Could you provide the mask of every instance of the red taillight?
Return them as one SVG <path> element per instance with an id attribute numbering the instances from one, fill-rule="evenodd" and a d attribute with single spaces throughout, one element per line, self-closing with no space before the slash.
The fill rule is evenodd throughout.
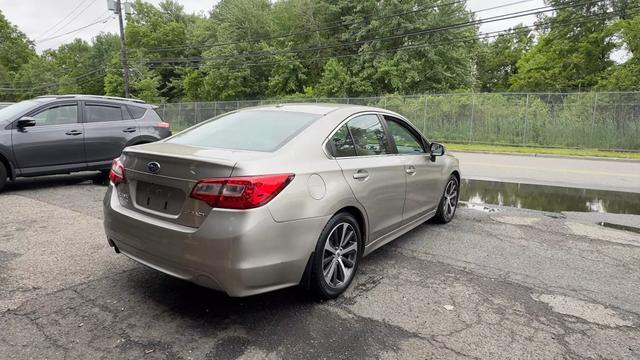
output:
<path id="1" fill-rule="evenodd" d="M 205 179 L 198 182 L 194 187 L 191 193 L 191 197 L 205 202 L 212 207 L 234 209 L 249 209 L 261 206 L 269 202 L 293 180 L 295 174 L 279 174 L 275 175 L 239 177 L 220 179 Z"/>
<path id="2" fill-rule="evenodd" d="M 160 128 L 166 128 L 166 129 L 170 128 L 170 123 L 166 122 L 160 122 L 155 125 L 155 127 Z"/>
<path id="3" fill-rule="evenodd" d="M 125 169 L 122 163 L 119 159 L 120 158 L 117 158 L 113 160 L 111 169 L 109 173 L 109 178 L 111 182 L 115 185 L 119 184 L 120 183 L 125 182 Z"/>

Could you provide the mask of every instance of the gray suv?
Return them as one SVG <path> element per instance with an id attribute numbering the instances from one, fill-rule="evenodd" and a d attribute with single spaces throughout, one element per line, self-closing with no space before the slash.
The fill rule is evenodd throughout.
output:
<path id="1" fill-rule="evenodd" d="M 126 146 L 153 142 L 171 135 L 170 125 L 162 120 L 155 110 L 155 106 L 137 100 L 113 97 L 84 95 L 61 95 L 59 96 L 43 96 L 13 104 L 0 110 L 0 190 L 5 186 L 7 179 L 94 170 L 107 174 L 113 160 L 118 157 Z"/>

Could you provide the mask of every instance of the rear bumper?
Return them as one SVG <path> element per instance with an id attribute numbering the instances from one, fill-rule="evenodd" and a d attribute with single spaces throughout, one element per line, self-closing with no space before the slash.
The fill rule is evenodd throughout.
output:
<path id="1" fill-rule="evenodd" d="M 246 211 L 226 210 L 213 210 L 199 228 L 186 227 L 157 219 L 121 206 L 111 185 L 104 199 L 104 224 L 107 237 L 123 254 L 145 265 L 173 276 L 207 287 L 226 292 L 229 296 L 247 296 L 295 285 L 300 282 L 307 262 L 316 244 L 318 237 L 329 217 L 314 218 L 285 222 L 275 222 L 267 208 L 263 207 Z"/>

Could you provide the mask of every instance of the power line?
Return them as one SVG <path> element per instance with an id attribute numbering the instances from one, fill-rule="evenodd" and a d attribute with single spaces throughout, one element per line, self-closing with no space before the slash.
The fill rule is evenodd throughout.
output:
<path id="1" fill-rule="evenodd" d="M 376 53 L 375 54 L 390 52 L 395 52 L 399 50 L 414 49 L 438 45 L 444 45 L 459 42 L 465 42 L 489 39 L 508 34 L 515 33 L 524 29 L 535 29 L 541 27 L 540 23 L 532 25 L 518 28 L 513 28 L 509 30 L 502 30 L 478 34 L 465 37 L 437 42 L 425 42 L 417 44 L 405 45 L 388 49 L 378 50 L 358 51 L 354 53 L 335 55 L 330 55 L 317 57 L 283 61 L 233 64 L 225 64 L 213 65 L 207 64 L 207 67 L 220 68 L 235 68 L 251 66 L 260 66 L 282 64 L 298 62 L 305 62 L 321 60 L 333 58 L 340 58 L 356 56 L 361 56 L 364 54 Z M 583 23 L 591 19 L 608 15 L 616 14 L 616 11 L 602 13 L 583 16 L 582 21 L 563 22 L 559 24 L 573 25 Z M 149 66 L 157 68 L 168 64 L 162 63 L 153 64 Z M 548 21 L 542 26 L 550 26 L 552 22 Z M 185 65 L 196 67 L 197 63 Z M 640 7 L 632 9 L 637 11 Z"/>
<path id="2" fill-rule="evenodd" d="M 188 45 L 172 47 L 168 47 L 148 48 L 147 50 L 160 52 L 191 48 L 196 49 L 205 48 L 210 48 L 229 45 L 233 45 L 241 43 L 250 43 L 274 40 L 295 36 L 322 32 L 369 21 L 408 15 L 432 9 L 437 7 L 453 5 L 466 3 L 467 0 L 456 0 L 448 3 L 426 6 L 413 10 L 399 13 L 376 17 L 372 17 L 366 16 L 362 19 L 348 23 L 344 23 L 340 21 L 334 23 L 335 25 L 303 31 L 272 36 L 248 39 L 239 42 L 238 41 L 199 45 Z M 532 0 L 521 0 L 524 1 L 534 1 Z"/>
<path id="3" fill-rule="evenodd" d="M 78 8 L 88 1 L 89 0 L 82 0 L 77 4 L 78 5 L 72 9 L 67 15 L 52 26 L 48 28 L 37 36 L 36 38 L 40 38 L 44 36 L 50 31 L 57 27 L 59 25 L 64 21 L 70 17 Z"/>
<path id="4" fill-rule="evenodd" d="M 70 31 L 65 33 L 54 36 L 37 41 L 34 43 L 38 44 L 49 41 L 55 39 L 74 33 L 92 26 L 101 23 L 103 23 L 113 17 L 109 16 L 107 17 L 99 20 L 88 24 L 79 28 Z"/>
<path id="5" fill-rule="evenodd" d="M 49 83 L 27 88 L 0 88 L 1 91 L 17 91 L 15 92 L 23 91 L 27 91 L 31 90 L 51 87 L 59 85 L 58 81 Z M 88 72 L 69 79 L 71 80 L 78 80 L 103 70 L 107 67 L 101 66 L 96 68 L 95 68 Z"/>
<path id="6" fill-rule="evenodd" d="M 230 67 L 228 68 L 251 66 L 262 66 L 274 64 L 281 64 L 285 63 L 315 61 L 330 58 L 340 58 L 352 56 L 359 56 L 369 53 L 375 53 L 388 52 L 407 49 L 411 49 L 450 43 L 458 42 L 475 41 L 483 39 L 487 39 L 529 28 L 540 27 L 541 22 L 533 25 L 509 30 L 505 32 L 504 30 L 477 34 L 468 37 L 438 42 L 427 42 L 420 44 L 414 44 L 401 46 L 394 48 L 380 50 L 358 51 L 356 53 L 328 56 L 300 59 L 292 61 L 264 62 L 236 64 L 223 64 L 218 67 Z M 38 89 L 43 89 L 59 85 L 60 83 L 56 82 L 28 88 L 0 88 L 3 91 L 27 91 L 30 93 Z M 576 24 L 584 22 L 592 18 L 615 14 L 618 12 L 614 11 L 582 16 L 582 21 L 576 22 L 567 22 L 567 24 Z M 104 69 L 104 66 L 73 78 L 71 80 L 78 80 L 87 77 Z M 167 63 L 156 63 L 146 62 L 152 67 L 166 66 Z M 546 26 L 551 25 L 552 19 L 546 21 Z M 576 3 L 573 6 L 581 5 Z M 84 81 L 90 80 L 86 78 Z M 558 24 L 563 24 L 563 21 Z"/>
<path id="7" fill-rule="evenodd" d="M 51 30 L 56 27 L 70 16 L 84 3 L 89 0 L 84 0 L 75 7 L 68 15 L 51 28 L 48 30 L 39 35 L 40 40 L 36 39 L 35 43 L 42 41 L 41 39 Z M 57 30 L 50 34 L 48 35 L 53 35 L 59 31 L 61 31 L 65 27 L 70 24 L 89 8 L 93 4 L 98 0 L 94 0 L 85 7 L 71 19 L 61 27 Z"/>
<path id="8" fill-rule="evenodd" d="M 458 0 L 446 3 L 420 7 L 416 9 L 409 11 L 381 16 L 375 17 L 366 16 L 362 19 L 346 23 L 340 22 L 336 22 L 337 25 L 285 34 L 259 38 L 247 39 L 242 41 L 226 42 L 210 44 L 196 45 L 188 45 L 172 47 L 167 47 L 147 48 L 146 50 L 159 52 L 163 52 L 184 49 L 198 49 L 209 48 L 246 43 L 251 43 L 281 39 L 294 36 L 303 35 L 320 32 L 324 32 L 338 28 L 355 25 L 361 23 L 365 23 L 374 20 L 378 20 L 404 16 L 417 13 L 436 8 L 453 5 L 461 4 L 465 4 L 468 0 Z M 502 8 L 533 1 L 534 0 L 520 0 L 510 3 L 483 9 L 473 12 L 475 13 Z"/>
<path id="9" fill-rule="evenodd" d="M 517 18 L 525 16 L 536 15 L 569 7 L 573 7 L 589 3 L 596 2 L 600 0 L 590 0 L 585 2 L 551 8 L 547 6 L 503 14 L 486 18 L 485 19 L 475 20 L 448 25 L 418 30 L 401 34 L 391 35 L 339 44 L 282 50 L 266 52 L 241 53 L 237 54 L 212 57 L 205 57 L 169 58 L 152 59 L 147 63 L 181 63 L 196 62 L 218 60 L 234 59 L 238 57 L 260 57 L 294 53 L 332 49 L 364 44 L 370 42 L 396 39 L 405 37 L 421 35 L 456 29 Z"/>

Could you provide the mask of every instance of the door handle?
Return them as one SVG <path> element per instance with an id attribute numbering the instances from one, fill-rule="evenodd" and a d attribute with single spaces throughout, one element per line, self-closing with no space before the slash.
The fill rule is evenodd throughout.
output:
<path id="1" fill-rule="evenodd" d="M 368 178 L 369 177 L 369 173 L 365 170 L 358 170 L 353 174 L 353 178 L 357 180 L 364 180 Z"/>
<path id="2" fill-rule="evenodd" d="M 130 128 L 126 128 L 123 130 L 122 131 L 126 133 L 131 133 L 137 131 L 137 128 L 133 127 L 128 127 Z"/>
<path id="3" fill-rule="evenodd" d="M 415 167 L 412 165 L 411 165 L 405 168 L 405 170 L 406 174 L 410 175 L 414 175 L 416 172 Z"/>
<path id="4" fill-rule="evenodd" d="M 77 130 L 73 130 L 66 132 L 66 135 L 74 136 L 81 135 L 82 133 L 81 131 Z"/>

